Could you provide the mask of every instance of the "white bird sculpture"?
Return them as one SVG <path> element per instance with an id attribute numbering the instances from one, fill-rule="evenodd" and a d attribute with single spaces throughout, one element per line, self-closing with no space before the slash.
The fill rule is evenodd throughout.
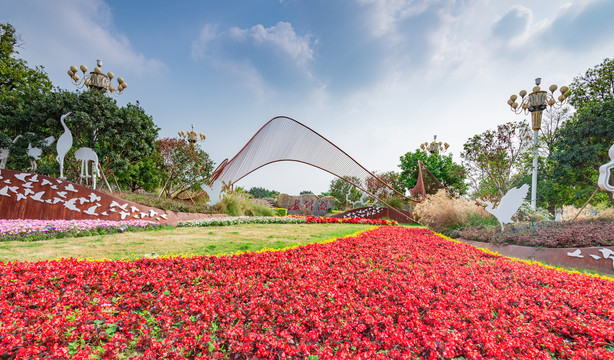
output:
<path id="1" fill-rule="evenodd" d="M 30 159 L 31 163 L 31 171 L 35 171 L 37 168 L 37 162 L 40 157 L 42 154 L 42 149 L 37 147 L 32 147 L 30 142 L 28 145 L 27 155 L 32 159 Z M 43 142 L 47 147 L 51 145 L 55 140 L 56 139 L 52 136 L 51 136 L 44 139 Z"/>
<path id="2" fill-rule="evenodd" d="M 69 151 L 72 146 L 73 140 L 72 134 L 66 124 L 64 119 L 71 114 L 71 111 L 61 116 L 60 121 L 64 129 L 64 133 L 59 137 L 56 146 L 57 152 L 58 154 L 56 158 L 60 166 L 60 179 L 65 179 L 63 172 L 64 168 L 64 158 Z"/>
<path id="3" fill-rule="evenodd" d="M 222 190 L 222 185 L 221 181 L 214 181 L 210 189 L 207 185 L 201 185 L 202 190 L 206 192 L 209 198 L 207 205 L 212 206 L 216 204 L 221 200 L 224 195 L 221 190 Z"/>
<path id="4" fill-rule="evenodd" d="M 486 201 L 482 202 L 487 205 L 485 210 L 497 218 L 501 226 L 502 231 L 504 231 L 504 224 L 513 223 L 511 217 L 515 214 L 526 197 L 528 192 L 529 186 L 528 184 L 524 184 L 521 188 L 511 188 L 502 198 L 497 209 L 493 209 L 493 203 Z"/>

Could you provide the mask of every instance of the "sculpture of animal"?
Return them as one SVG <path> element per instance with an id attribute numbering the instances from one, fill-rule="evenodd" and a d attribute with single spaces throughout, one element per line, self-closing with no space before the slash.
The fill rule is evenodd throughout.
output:
<path id="1" fill-rule="evenodd" d="M 610 182 L 611 169 L 614 168 L 614 144 L 609 150 L 608 154 L 611 161 L 599 167 L 599 172 L 598 185 L 602 190 L 610 192 L 614 192 L 614 186 L 611 185 Z"/>
<path id="2" fill-rule="evenodd" d="M 6 164 L 10 154 L 10 148 L 0 148 L 0 169 L 4 169 L 6 166 Z M 21 136 L 22 135 L 17 135 L 12 142 L 14 144 Z"/>
<path id="3" fill-rule="evenodd" d="M 64 168 L 64 158 L 72 146 L 73 140 L 72 134 L 69 129 L 66 125 L 64 119 L 71 114 L 71 111 L 61 116 L 60 121 L 64 129 L 64 133 L 59 137 L 56 146 L 57 152 L 58 154 L 56 158 L 60 166 L 60 179 L 65 179 L 63 172 Z"/>
<path id="4" fill-rule="evenodd" d="M 37 168 L 37 162 L 40 157 L 42 154 L 42 149 L 37 147 L 32 147 L 30 142 L 28 145 L 27 155 L 32 159 L 30 159 L 31 163 L 31 171 L 35 171 Z M 56 139 L 52 136 L 51 136 L 44 139 L 43 142 L 47 147 L 51 145 L 55 140 Z"/>
<path id="5" fill-rule="evenodd" d="M 222 190 L 222 183 L 219 181 L 214 181 L 211 187 L 205 185 L 201 185 L 202 190 L 206 192 L 209 198 L 207 205 L 212 206 L 218 203 L 224 195 L 221 190 Z"/>
<path id="6" fill-rule="evenodd" d="M 521 186 L 523 187 L 510 189 L 502 198 L 497 209 L 493 209 L 493 203 L 486 201 L 482 202 L 487 205 L 485 210 L 497 218 L 501 226 L 502 231 L 504 231 L 504 224 L 513 223 L 511 217 L 515 214 L 527 195 L 529 187 L 528 183 Z"/>
<path id="7" fill-rule="evenodd" d="M 98 156 L 91 148 L 83 147 L 76 150 L 75 155 L 74 154 L 76 160 L 81 161 L 81 172 L 80 177 L 86 179 L 86 183 L 88 183 L 88 178 L 90 177 L 87 165 L 89 161 L 93 161 L 93 165 L 92 165 L 95 170 L 95 175 L 93 172 L 93 187 L 96 188 L 96 175 L 100 177 L 100 172 L 98 166 Z"/>

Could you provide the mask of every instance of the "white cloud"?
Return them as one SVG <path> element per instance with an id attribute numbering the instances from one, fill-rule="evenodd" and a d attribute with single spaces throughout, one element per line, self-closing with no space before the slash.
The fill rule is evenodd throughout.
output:
<path id="1" fill-rule="evenodd" d="M 370 6 L 369 15 L 369 25 L 371 28 L 374 36 L 379 37 L 396 33 L 396 24 L 398 21 L 422 14 L 434 3 L 439 2 L 436 0 L 358 0 L 359 4 Z"/>
<path id="2" fill-rule="evenodd" d="M 291 24 L 287 22 L 279 22 L 275 25 L 267 28 L 260 24 L 253 26 L 248 30 L 235 27 L 231 28 L 229 32 L 231 37 L 235 40 L 244 40 L 249 39 L 253 40 L 255 44 L 264 45 L 268 45 L 282 52 L 295 61 L 298 66 L 303 66 L 308 62 L 313 60 L 313 53 L 311 37 L 309 34 L 301 36 L 297 35 Z"/>
<path id="3" fill-rule="evenodd" d="M 115 72 L 129 72 L 141 75 L 155 73 L 166 69 L 166 65 L 160 60 L 151 58 L 141 53 L 133 47 L 128 38 L 120 33 L 116 33 L 111 10 L 107 4 L 101 0 L 69 0 L 46 2 L 25 0 L 21 1 L 0 1 L 0 5 L 7 18 L 3 20 L 14 25 L 18 33 L 28 34 L 23 37 L 25 44 L 21 55 L 29 59 L 30 65 L 44 64 L 52 79 L 57 77 L 69 81 L 65 72 L 71 64 L 85 64 L 89 67 L 93 67 L 97 58 L 103 60 Z"/>
<path id="4" fill-rule="evenodd" d="M 532 22 L 533 15 L 531 10 L 521 5 L 516 5 L 511 7 L 506 14 L 495 21 L 492 29 L 493 35 L 508 42 L 509 40 L 527 33 Z"/>
<path id="5" fill-rule="evenodd" d="M 203 58 L 208 44 L 218 36 L 217 26 L 212 24 L 207 24 L 203 26 L 203 27 L 198 38 L 192 42 L 192 59 L 197 60 Z"/>
<path id="6" fill-rule="evenodd" d="M 226 30 L 221 30 L 218 26 L 209 24 L 203 26 L 198 38 L 192 42 L 192 58 L 196 61 L 205 59 L 209 66 L 233 77 L 243 87 L 249 89 L 252 94 L 261 97 L 266 93 L 270 95 L 276 92 L 274 84 L 285 86 L 296 86 L 298 82 L 305 81 L 311 85 L 314 79 L 309 67 L 314 59 L 314 51 L 312 47 L 318 43 L 308 34 L 298 35 L 290 23 L 286 22 L 278 22 L 275 26 L 265 27 L 260 24 L 245 29 L 237 27 L 232 27 Z M 322 86 L 319 82 L 315 81 L 316 86 Z"/>

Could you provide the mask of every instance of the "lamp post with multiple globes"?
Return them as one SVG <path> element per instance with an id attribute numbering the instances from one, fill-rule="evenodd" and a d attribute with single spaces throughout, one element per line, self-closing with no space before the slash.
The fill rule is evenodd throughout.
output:
<path id="1" fill-rule="evenodd" d="M 556 97 L 555 92 L 558 87 L 554 84 L 549 87 L 549 92 L 540 88 L 541 78 L 535 78 L 536 85 L 528 95 L 526 90 L 519 91 L 520 99 L 517 103 L 518 95 L 512 94 L 507 102 L 513 112 L 517 114 L 524 113 L 524 114 L 531 113 L 532 121 L 532 128 L 534 131 L 534 155 L 532 171 L 531 204 L 534 211 L 536 208 L 537 179 L 538 149 L 538 137 L 541 124 L 543 110 L 555 108 L 560 108 L 565 102 L 570 93 L 568 86 L 563 86 L 559 89 L 560 95 Z"/>
<path id="2" fill-rule="evenodd" d="M 96 89 L 104 93 L 108 93 L 119 96 L 127 86 L 127 84 L 122 77 L 118 77 L 117 80 L 118 85 L 116 89 L 111 80 L 114 78 L 114 74 L 111 72 L 104 74 L 101 69 L 102 65 L 102 60 L 97 60 L 97 65 L 94 70 L 87 75 L 86 74 L 88 70 L 87 66 L 83 65 L 79 66 L 82 73 L 82 78 L 77 74 L 79 69 L 73 65 L 69 68 L 68 73 L 74 84 L 79 88 L 86 87 L 89 89 Z"/>
<path id="3" fill-rule="evenodd" d="M 189 143 L 191 148 L 194 149 L 197 141 L 206 139 L 206 135 L 201 133 L 198 133 L 194 131 L 194 127 L 192 124 L 192 130 L 187 132 L 182 131 L 178 132 L 178 135 L 183 138 L 187 139 Z"/>
<path id="4" fill-rule="evenodd" d="M 421 150 L 427 151 L 432 154 L 434 153 L 438 153 L 447 151 L 449 144 L 447 143 L 437 142 L 437 135 L 434 135 L 434 140 L 430 143 L 426 142 L 420 145 Z"/>

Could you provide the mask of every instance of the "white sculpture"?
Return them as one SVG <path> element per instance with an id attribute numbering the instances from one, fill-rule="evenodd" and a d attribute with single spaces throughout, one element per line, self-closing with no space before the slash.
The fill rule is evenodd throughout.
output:
<path id="1" fill-rule="evenodd" d="M 61 116 L 60 121 L 64 129 L 64 133 L 59 137 L 56 146 L 58 155 L 57 155 L 56 159 L 60 165 L 60 179 L 65 179 L 63 172 L 64 168 L 64 158 L 72 146 L 73 140 L 72 134 L 66 125 L 64 119 L 71 114 L 71 111 Z"/>
<path id="2" fill-rule="evenodd" d="M 214 181 L 211 187 L 211 188 L 206 185 L 201 185 L 202 190 L 206 192 L 209 198 L 207 205 L 212 206 L 216 204 L 221 200 L 224 195 L 221 190 L 222 190 L 222 185 L 221 181 Z"/>
<path id="3" fill-rule="evenodd" d="M 0 148 L 0 169 L 4 169 L 6 166 L 6 164 L 10 154 L 10 148 Z M 14 144 L 21 136 L 22 135 L 17 135 L 12 142 Z"/>
<path id="4" fill-rule="evenodd" d="M 27 153 L 28 155 L 31 159 L 31 171 L 35 171 L 37 168 L 37 162 L 40 157 L 42 154 L 42 149 L 35 147 L 33 148 L 29 142 Z M 55 140 L 56 139 L 52 136 L 51 136 L 44 139 L 43 142 L 47 147 L 51 145 Z"/>
<path id="5" fill-rule="evenodd" d="M 529 187 L 529 185 L 525 183 L 522 187 L 510 189 L 502 198 L 497 209 L 493 209 L 493 203 L 486 201 L 482 202 L 487 205 L 485 210 L 497 218 L 501 226 L 501 230 L 504 231 L 504 224 L 513 223 L 511 217 L 515 214 L 527 195 Z"/>
<path id="6" fill-rule="evenodd" d="M 100 176 L 100 172 L 98 166 L 98 158 L 96 153 L 90 148 L 84 147 L 78 149 L 75 153 L 75 159 L 81 162 L 81 173 L 80 177 L 86 179 L 86 183 L 88 183 L 88 178 L 90 177 L 88 167 L 88 162 L 91 161 L 93 162 L 93 168 L 96 171 L 93 171 L 91 176 L 93 179 L 92 183 L 94 188 L 96 188 L 96 176 Z"/>
<path id="7" fill-rule="evenodd" d="M 598 185 L 602 190 L 610 192 L 614 192 L 614 187 L 610 183 L 611 170 L 614 166 L 614 145 L 610 148 L 608 153 L 611 161 L 603 165 L 599 168 L 599 172 Z"/>

